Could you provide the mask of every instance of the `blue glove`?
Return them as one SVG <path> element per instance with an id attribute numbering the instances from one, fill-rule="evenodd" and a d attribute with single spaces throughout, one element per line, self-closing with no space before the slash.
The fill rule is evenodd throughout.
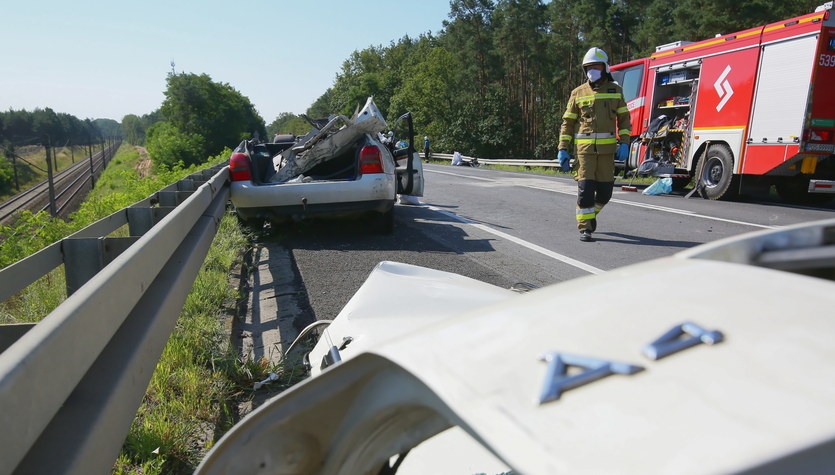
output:
<path id="1" fill-rule="evenodd" d="M 628 158 L 629 150 L 629 145 L 624 143 L 623 143 L 618 146 L 618 148 L 616 152 L 616 157 L 617 161 L 624 161 Z"/>
<path id="2" fill-rule="evenodd" d="M 558 151 L 557 157 L 562 171 L 566 172 L 570 171 L 570 164 L 571 156 L 566 150 L 562 149 Z"/>

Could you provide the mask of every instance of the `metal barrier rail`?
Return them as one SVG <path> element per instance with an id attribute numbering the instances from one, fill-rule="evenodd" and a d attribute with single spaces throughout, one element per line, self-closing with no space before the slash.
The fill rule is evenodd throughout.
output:
<path id="1" fill-rule="evenodd" d="M 224 214 L 229 192 L 227 167 L 220 165 L 185 178 L 0 271 L 0 300 L 4 301 L 63 263 L 67 277 L 67 299 L 37 324 L 0 326 L 0 467 L 0 473 L 109 473 L 119 453 L 154 370 Z M 128 225 L 130 238 L 106 237 L 121 226 Z"/>
<path id="2" fill-rule="evenodd" d="M 492 164 L 501 165 L 508 165 L 534 167 L 560 167 L 558 160 L 517 159 L 492 159 L 472 157 L 466 156 L 462 154 L 462 160 L 469 163 L 475 161 L 479 164 L 483 164 L 488 165 Z M 453 154 L 434 153 L 430 153 L 430 158 L 435 158 L 445 160 L 452 160 Z"/>

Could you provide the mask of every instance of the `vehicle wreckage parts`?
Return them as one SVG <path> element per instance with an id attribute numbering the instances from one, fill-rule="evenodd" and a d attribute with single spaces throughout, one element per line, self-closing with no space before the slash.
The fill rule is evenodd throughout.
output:
<path id="1" fill-rule="evenodd" d="M 283 183 L 299 175 L 332 157 L 339 155 L 352 146 L 361 135 L 382 132 L 386 127 L 386 122 L 370 96 L 363 109 L 356 114 L 350 119 L 341 115 L 333 118 L 307 141 L 297 146 L 293 147 L 287 155 L 282 157 L 282 166 L 270 180 L 275 183 Z M 343 127 L 331 133 L 338 123 L 345 123 Z"/>

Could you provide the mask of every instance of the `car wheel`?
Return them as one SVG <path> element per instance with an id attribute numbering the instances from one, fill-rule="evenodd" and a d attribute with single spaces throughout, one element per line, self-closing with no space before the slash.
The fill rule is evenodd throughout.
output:
<path id="1" fill-rule="evenodd" d="M 700 194 L 705 198 L 713 200 L 728 199 L 735 197 L 737 193 L 736 180 L 733 174 L 733 155 L 729 147 L 724 144 L 711 145 L 705 157 L 705 162 L 701 172 L 701 185 Z"/>

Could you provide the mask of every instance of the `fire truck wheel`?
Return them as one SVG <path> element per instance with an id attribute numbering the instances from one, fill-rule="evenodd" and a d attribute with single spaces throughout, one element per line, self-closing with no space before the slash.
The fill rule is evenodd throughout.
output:
<path id="1" fill-rule="evenodd" d="M 699 193 L 705 198 L 713 200 L 734 198 L 737 187 L 731 185 L 734 181 L 733 168 L 733 155 L 729 147 L 725 144 L 718 144 L 710 146 L 706 155 L 706 161 L 701 174 L 701 181 L 703 186 Z"/>

